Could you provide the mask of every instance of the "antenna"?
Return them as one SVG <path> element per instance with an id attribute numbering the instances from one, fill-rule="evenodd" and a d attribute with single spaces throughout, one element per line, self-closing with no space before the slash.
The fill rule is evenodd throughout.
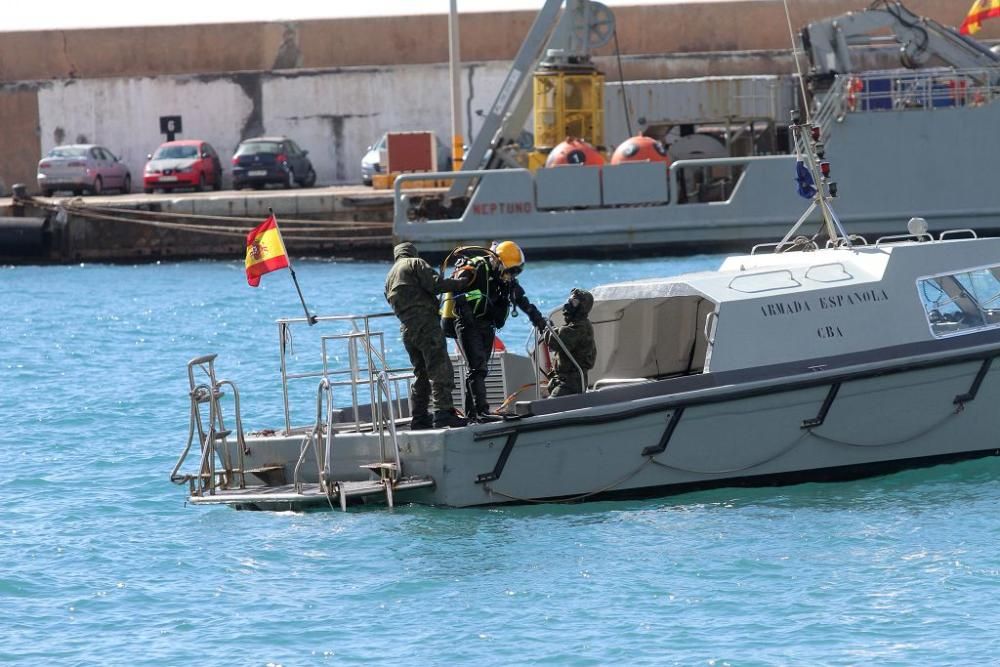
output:
<path id="1" fill-rule="evenodd" d="M 823 224 L 830 243 L 851 247 L 852 243 L 831 205 L 830 200 L 837 195 L 837 184 L 829 180 L 830 170 L 830 163 L 825 160 L 825 147 L 821 140 L 821 128 L 812 122 L 804 81 L 804 76 L 799 58 L 787 0 L 782 0 L 791 42 L 792 52 L 799 78 L 799 82 L 805 115 L 804 124 L 798 112 L 793 110 L 790 129 L 795 147 L 797 162 L 797 170 L 804 173 L 800 182 L 800 193 L 809 198 L 811 194 L 812 203 L 778 245 L 778 253 L 785 246 L 815 209 L 819 208 L 823 220 Z M 803 191 L 802 188 L 811 189 L 811 193 Z"/>
<path id="2" fill-rule="evenodd" d="M 804 77 L 800 61 L 793 28 L 790 17 L 790 13 L 788 5 L 788 0 L 783 0 L 783 4 L 786 17 L 786 21 L 789 32 L 792 53 L 798 75 L 802 102 L 804 107 L 806 124 L 811 124 L 811 117 L 807 101 Z"/>

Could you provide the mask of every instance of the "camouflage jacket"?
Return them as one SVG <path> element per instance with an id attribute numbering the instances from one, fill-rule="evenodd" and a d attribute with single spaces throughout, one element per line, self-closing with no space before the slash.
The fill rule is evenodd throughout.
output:
<path id="1" fill-rule="evenodd" d="M 394 248 L 394 263 L 386 277 L 384 292 L 387 301 L 398 318 L 403 322 L 425 317 L 438 319 L 438 294 L 464 289 L 466 284 L 464 280 L 443 278 L 424 260 L 419 257 L 413 243 L 404 242 Z"/>

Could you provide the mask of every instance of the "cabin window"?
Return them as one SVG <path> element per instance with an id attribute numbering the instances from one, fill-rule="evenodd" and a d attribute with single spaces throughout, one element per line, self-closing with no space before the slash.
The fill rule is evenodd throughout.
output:
<path id="1" fill-rule="evenodd" d="M 926 314 L 931 331 L 935 337 L 940 337 L 1000 326 L 1000 265 L 918 279 L 917 283 L 919 295 Z"/>

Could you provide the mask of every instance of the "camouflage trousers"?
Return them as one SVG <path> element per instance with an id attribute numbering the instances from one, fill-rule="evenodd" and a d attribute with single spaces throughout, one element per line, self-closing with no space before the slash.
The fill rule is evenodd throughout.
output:
<path id="1" fill-rule="evenodd" d="M 431 395 L 435 411 L 453 409 L 452 393 L 454 388 L 453 367 L 447 352 L 446 341 L 437 317 L 414 318 L 402 324 L 400 329 L 404 345 L 414 369 L 414 380 L 411 386 L 410 397 L 411 415 L 427 415 Z"/>
<path id="2" fill-rule="evenodd" d="M 565 396 L 583 393 L 581 378 L 579 373 L 575 371 L 569 374 L 555 374 L 549 381 L 549 396 L 554 397 Z"/>

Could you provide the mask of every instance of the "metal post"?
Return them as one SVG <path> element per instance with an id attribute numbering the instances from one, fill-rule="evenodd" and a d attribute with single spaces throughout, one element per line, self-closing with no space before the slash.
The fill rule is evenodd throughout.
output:
<path id="1" fill-rule="evenodd" d="M 288 384 L 286 360 L 286 347 L 285 343 L 288 331 L 286 322 L 279 322 L 279 335 L 280 365 L 282 385 L 284 414 L 285 420 L 285 428 L 284 435 L 288 435 L 291 431 L 290 418 L 290 410 L 288 394 Z"/>
<path id="2" fill-rule="evenodd" d="M 332 477 L 332 451 L 334 440 L 334 403 L 332 386 L 327 382 L 327 434 L 326 445 L 324 453 L 324 463 L 323 472 L 320 476 L 321 489 L 328 495 L 330 494 L 330 481 Z"/>
<path id="3" fill-rule="evenodd" d="M 532 356 L 534 371 L 536 400 L 541 400 L 541 392 L 540 388 L 541 382 L 541 368 L 539 360 L 539 339 L 537 330 L 532 326 L 532 334 L 533 352 Z"/>
<path id="4" fill-rule="evenodd" d="M 461 102 L 459 26 L 457 8 L 457 0 L 450 0 L 449 24 L 449 68 L 451 87 L 451 99 L 452 159 L 452 165 L 453 171 L 460 171 L 463 163 L 463 126 L 461 112 Z"/>
<path id="5" fill-rule="evenodd" d="M 360 380 L 360 371 L 357 352 L 356 336 L 347 338 L 348 348 L 348 355 L 351 374 L 351 384 L 352 406 L 355 428 L 356 431 L 360 431 L 360 421 L 358 395 L 358 383 Z"/>
<path id="6" fill-rule="evenodd" d="M 370 343 L 370 329 L 368 316 L 364 316 L 364 337 L 363 339 L 366 353 L 367 365 L 366 371 L 368 376 L 367 382 L 369 387 L 372 410 L 372 416 L 374 421 L 377 394 L 375 386 L 372 351 Z"/>

